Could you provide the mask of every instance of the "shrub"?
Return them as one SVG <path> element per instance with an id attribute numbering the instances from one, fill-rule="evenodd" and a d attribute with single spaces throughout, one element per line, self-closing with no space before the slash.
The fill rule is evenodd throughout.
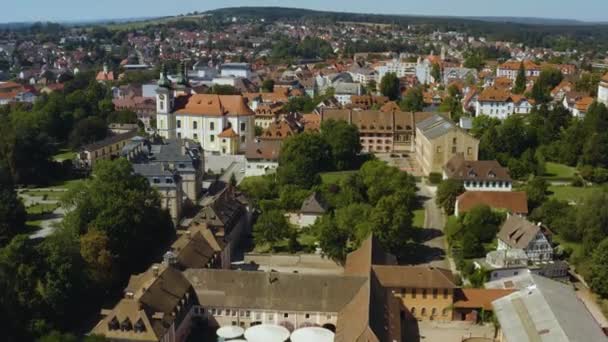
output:
<path id="1" fill-rule="evenodd" d="M 429 174 L 428 179 L 430 184 L 432 184 L 436 185 L 440 183 L 441 183 L 443 177 L 442 174 L 434 172 L 433 172 Z"/>

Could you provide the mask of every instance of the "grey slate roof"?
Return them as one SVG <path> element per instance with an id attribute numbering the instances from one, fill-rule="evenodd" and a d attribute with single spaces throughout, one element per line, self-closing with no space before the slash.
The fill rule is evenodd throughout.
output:
<path id="1" fill-rule="evenodd" d="M 314 192 L 314 193 L 310 195 L 307 199 L 305 199 L 302 205 L 300 212 L 306 214 L 324 214 L 327 210 L 327 205 L 321 197 L 318 192 Z"/>
<path id="2" fill-rule="evenodd" d="M 437 113 L 429 118 L 416 124 L 417 127 L 422 133 L 425 136 L 429 139 L 434 139 L 443 135 L 454 129 L 458 129 L 456 125 L 450 120 Z"/>
<path id="3" fill-rule="evenodd" d="M 513 277 L 512 283 L 521 285 L 525 283 L 529 285 L 512 294 L 497 300 L 492 303 L 496 315 L 498 319 L 507 342 L 523 342 L 527 341 L 540 342 L 599 342 L 608 340 L 597 323 L 583 303 L 576 295 L 571 285 L 562 284 L 544 277 L 531 274 L 526 274 L 521 276 Z M 511 278 L 504 278 L 501 282 L 509 281 Z"/>
<path id="4" fill-rule="evenodd" d="M 82 151 L 92 151 L 97 150 L 106 146 L 114 144 L 119 142 L 125 140 L 131 139 L 137 135 L 137 129 L 132 131 L 116 135 L 112 135 L 102 140 L 94 142 L 90 144 L 86 145 L 81 148 Z"/>

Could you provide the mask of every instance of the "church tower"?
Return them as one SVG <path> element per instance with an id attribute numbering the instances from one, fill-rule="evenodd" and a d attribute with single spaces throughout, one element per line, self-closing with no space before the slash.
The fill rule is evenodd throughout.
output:
<path id="1" fill-rule="evenodd" d="M 175 138 L 176 132 L 176 119 L 173 112 L 174 102 L 174 95 L 170 80 L 167 78 L 166 67 L 162 64 L 160 75 L 157 85 L 156 95 L 157 113 L 156 117 L 157 125 L 157 131 L 160 136 L 166 139 L 171 139 Z"/>

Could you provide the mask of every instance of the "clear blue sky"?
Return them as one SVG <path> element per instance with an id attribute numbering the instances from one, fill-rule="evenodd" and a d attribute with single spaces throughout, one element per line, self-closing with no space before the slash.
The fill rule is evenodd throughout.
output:
<path id="1" fill-rule="evenodd" d="M 316 9 L 370 13 L 468 16 L 508 16 L 576 19 L 592 21 L 608 21 L 608 0 L 436 0 L 384 0 L 380 1 L 362 0 L 210 0 L 2 0 L 5 1 L 0 12 L 0 22 L 80 20 L 143 17 L 181 14 L 193 11 L 203 11 L 216 8 L 235 6 L 270 6 L 303 7 Z"/>

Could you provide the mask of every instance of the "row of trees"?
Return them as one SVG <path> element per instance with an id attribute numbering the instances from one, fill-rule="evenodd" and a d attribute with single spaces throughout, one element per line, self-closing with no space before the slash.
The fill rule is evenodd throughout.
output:
<path id="1" fill-rule="evenodd" d="M 96 164 L 92 178 L 82 182 L 70 190 L 63 206 L 71 209 L 60 226 L 52 235 L 41 241 L 30 240 L 28 235 L 15 235 L 0 252 L 0 317 L 5 325 L 5 340 L 10 341 L 22 341 L 33 340 L 48 333 L 54 329 L 63 331 L 80 329 L 84 317 L 93 317 L 105 299 L 118 294 L 130 274 L 143 271 L 162 251 L 175 232 L 167 212 L 161 209 L 158 195 L 144 178 L 134 174 L 128 161 L 121 159 Z M 0 215 L 0 227 L 9 227 L 8 239 L 23 221 L 21 205 L 3 190 L 2 195 L 16 208 L 11 215 Z M 41 340 L 48 341 L 70 340 L 72 336 L 55 332 Z M 3 202 L 1 211 L 11 207 Z"/>

